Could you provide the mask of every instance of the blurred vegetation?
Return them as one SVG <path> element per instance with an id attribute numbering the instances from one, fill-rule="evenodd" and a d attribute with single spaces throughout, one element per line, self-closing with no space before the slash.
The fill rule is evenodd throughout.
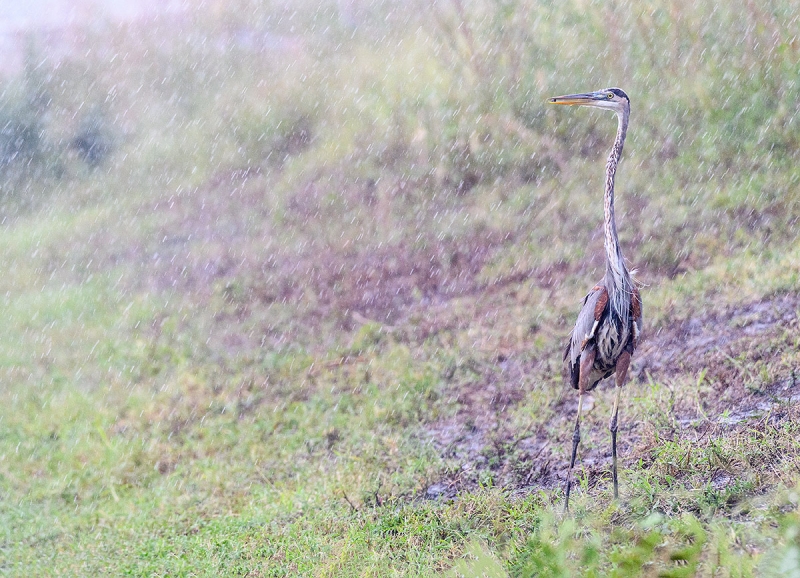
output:
<path id="1" fill-rule="evenodd" d="M 0 314 L 6 322 L 0 357 L 0 570 L 11 575 L 303 575 L 718 576 L 789 575 L 799 569 L 797 410 L 770 388 L 794 382 L 798 365 L 797 314 L 770 301 L 798 294 L 800 198 L 800 9 L 790 0 L 727 6 L 708 1 L 590 2 L 418 0 L 219 0 L 143 22 L 86 25 L 66 55 L 32 35 L 23 71 L 0 90 L 0 253 L 7 268 L 0 282 Z M 660 359 L 641 369 L 626 393 L 623 502 L 612 502 L 606 475 L 586 465 L 571 518 L 561 514 L 556 464 L 566 455 L 569 398 L 558 373 L 561 345 L 582 294 L 602 272 L 601 171 L 615 125 L 612 115 L 547 108 L 547 96 L 621 85 L 633 99 L 631 127 L 617 186 L 621 241 L 642 282 L 649 339 L 698 324 L 716 328 L 709 353 L 659 373 Z M 609 401 L 600 394 L 587 418 L 585 449 L 602 463 Z M 750 309 L 763 302 L 778 320 L 762 330 Z M 542 444 L 536 459 L 521 449 L 528 438 Z M 739 415 L 742 400 L 770 410 Z"/>
<path id="2" fill-rule="evenodd" d="M 11 83 L 3 90 L 0 105 L 0 166 L 6 188 L 9 181 L 24 175 L 31 177 L 42 176 L 43 165 L 48 161 L 48 148 L 44 138 L 44 123 L 49 104 L 49 98 L 40 75 L 29 58 L 24 73 L 21 78 Z"/>

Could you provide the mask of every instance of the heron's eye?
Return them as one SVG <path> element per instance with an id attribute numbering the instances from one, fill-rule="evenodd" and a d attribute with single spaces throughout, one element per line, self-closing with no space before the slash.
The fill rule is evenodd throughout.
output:
<path id="1" fill-rule="evenodd" d="M 614 93 L 608 93 L 607 96 L 608 99 L 612 99 L 614 95 L 612 94 Z"/>

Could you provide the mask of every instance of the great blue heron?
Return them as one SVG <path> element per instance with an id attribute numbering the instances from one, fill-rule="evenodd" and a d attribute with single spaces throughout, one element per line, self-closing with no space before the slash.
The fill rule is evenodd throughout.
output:
<path id="1" fill-rule="evenodd" d="M 596 92 L 558 96 L 548 100 L 553 104 L 589 106 L 614 111 L 618 118 L 618 129 L 606 166 L 604 205 L 604 240 L 606 256 L 606 270 L 603 280 L 591 289 L 584 300 L 564 355 L 571 385 L 579 392 L 578 404 L 570 463 L 565 492 L 565 510 L 568 510 L 573 468 L 580 439 L 580 423 L 584 393 L 591 390 L 602 380 L 615 373 L 616 381 L 614 402 L 610 424 L 612 443 L 612 476 L 614 497 L 618 499 L 617 454 L 616 446 L 620 393 L 626 379 L 631 357 L 638 343 L 642 328 L 642 302 L 637 288 L 627 268 L 619 245 L 614 212 L 614 186 L 616 169 L 622 152 L 629 120 L 630 102 L 625 92 L 618 88 L 607 88 Z"/>

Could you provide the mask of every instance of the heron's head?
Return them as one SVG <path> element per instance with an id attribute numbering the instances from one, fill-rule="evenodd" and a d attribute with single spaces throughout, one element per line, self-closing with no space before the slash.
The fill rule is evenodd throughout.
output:
<path id="1" fill-rule="evenodd" d="M 572 94 L 554 97 L 549 99 L 549 104 L 574 105 L 587 106 L 611 110 L 620 113 L 625 109 L 629 110 L 630 102 L 626 93 L 622 90 L 618 88 L 608 88 L 597 91 L 588 93 Z"/>

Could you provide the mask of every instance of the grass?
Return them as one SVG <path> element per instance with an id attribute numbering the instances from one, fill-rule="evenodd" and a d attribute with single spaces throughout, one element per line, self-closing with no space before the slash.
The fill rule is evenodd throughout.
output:
<path id="1" fill-rule="evenodd" d="M 14 83 L 13 99 L 35 85 L 52 96 L 44 137 L 59 171 L 26 173 L 18 165 L 3 186 L 0 375 L 0 570 L 7 575 L 190 575 L 715 576 L 792 575 L 800 571 L 797 449 L 798 293 L 797 48 L 791 2 L 748 6 L 746 17 L 709 4 L 608 5 L 588 15 L 579 2 L 555 8 L 521 0 L 509 3 L 441 4 L 404 17 L 389 4 L 360 5 L 345 15 L 332 3 L 311 3 L 295 15 L 280 3 L 196 12 L 185 24 L 158 20 L 146 29 L 92 32 L 97 51 Z M 573 512 L 561 513 L 561 494 L 575 401 L 559 374 L 562 346 L 581 297 L 603 271 L 598 190 L 614 118 L 544 107 L 546 96 L 619 84 L 633 97 L 634 114 L 617 185 L 621 242 L 644 287 L 646 334 L 623 397 L 621 501 L 611 500 L 607 424 L 612 397 L 602 389 L 588 401 Z M 90 169 L 57 145 L 68 138 L 82 102 L 103 102 L 116 149 L 105 165 Z M 250 31 L 254 45 L 231 41 L 230 30 Z M 275 59 L 252 56 L 272 37 Z"/>

